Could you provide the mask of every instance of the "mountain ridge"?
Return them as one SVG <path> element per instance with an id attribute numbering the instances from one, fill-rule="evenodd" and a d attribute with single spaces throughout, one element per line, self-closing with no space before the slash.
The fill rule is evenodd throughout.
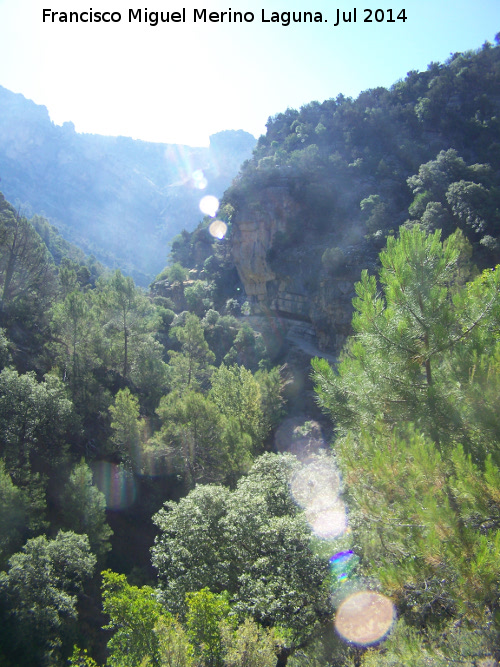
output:
<path id="1" fill-rule="evenodd" d="M 235 175 L 241 163 L 250 156 L 256 141 L 253 136 L 241 130 L 228 130 L 212 135 L 209 148 L 148 142 L 129 138 L 77 133 L 71 121 L 59 126 L 53 123 L 46 108 L 0 86 L 0 169 L 1 187 L 6 197 L 28 215 L 36 213 L 43 215 L 58 228 L 64 237 L 112 268 L 120 268 L 131 274 L 139 284 L 145 285 L 165 266 L 169 241 L 184 228 L 193 229 L 202 216 L 198 206 L 201 198 L 205 193 L 220 197 Z"/>

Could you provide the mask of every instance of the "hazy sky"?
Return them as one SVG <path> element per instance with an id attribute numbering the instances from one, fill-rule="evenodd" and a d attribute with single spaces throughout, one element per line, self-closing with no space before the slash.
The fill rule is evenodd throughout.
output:
<path id="1" fill-rule="evenodd" d="M 313 100 L 321 101 L 341 93 L 353 96 L 368 88 L 391 85 L 412 69 L 423 70 L 432 61 L 443 61 L 453 52 L 479 48 L 488 39 L 491 43 L 500 28 L 500 0 L 404 0 L 355 4 L 313 0 L 308 2 L 268 0 L 239 0 L 205 3 L 201 0 L 154 0 L 141 6 L 132 0 L 0 0 L 0 85 L 46 106 L 54 123 L 73 121 L 77 131 L 128 136 L 145 140 L 207 145 L 209 135 L 224 129 L 244 129 L 257 136 L 265 131 L 266 118 L 289 107 L 297 108 Z M 120 23 L 66 23 L 41 21 L 43 8 L 55 11 L 120 12 Z M 193 21 L 195 10 L 253 12 L 255 21 L 244 23 L 205 23 Z M 185 23 L 162 23 L 153 28 L 149 23 L 129 22 L 129 9 L 152 12 L 186 11 Z M 319 11 L 327 22 L 282 24 L 262 21 L 278 11 Z M 407 21 L 365 23 L 366 9 L 384 8 L 384 19 L 390 18 L 387 8 L 393 8 L 393 19 L 405 8 Z M 357 8 L 357 21 L 335 26 L 337 14 Z"/>

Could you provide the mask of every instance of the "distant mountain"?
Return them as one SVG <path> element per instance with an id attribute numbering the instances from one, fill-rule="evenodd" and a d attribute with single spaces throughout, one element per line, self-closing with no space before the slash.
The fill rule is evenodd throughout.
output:
<path id="1" fill-rule="evenodd" d="M 76 133 L 72 122 L 57 126 L 50 119 L 47 109 L 0 86 L 0 188 L 7 198 L 21 208 L 25 215 L 42 214 L 61 231 L 62 235 L 110 267 L 118 267 L 131 274 L 138 283 L 144 285 L 165 266 L 171 239 L 183 229 L 193 229 L 202 216 L 198 205 L 202 197 L 209 194 L 219 197 L 230 184 L 242 162 L 250 157 L 256 141 L 252 135 L 243 131 L 226 131 L 210 136 L 210 148 L 193 148 L 188 146 L 145 142 L 123 137 L 113 137 Z"/>

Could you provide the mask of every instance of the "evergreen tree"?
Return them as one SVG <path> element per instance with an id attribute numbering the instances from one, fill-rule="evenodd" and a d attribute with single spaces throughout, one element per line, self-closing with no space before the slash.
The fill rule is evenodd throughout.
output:
<path id="1" fill-rule="evenodd" d="M 460 425 L 459 407 L 454 393 L 456 381 L 451 364 L 452 357 L 490 330 L 498 315 L 500 271 L 488 272 L 476 280 L 473 297 L 470 287 L 459 290 L 453 286 L 458 270 L 463 237 L 457 233 L 442 244 L 439 231 L 429 235 L 417 226 L 410 229 L 402 228 L 399 240 L 389 236 L 387 248 L 380 254 L 381 266 L 379 277 L 382 293 L 378 288 L 376 279 L 365 271 L 356 287 L 355 310 L 352 323 L 355 334 L 345 348 L 336 374 L 325 360 L 313 360 L 313 366 L 319 403 L 333 414 L 339 432 L 370 426 L 376 417 L 392 424 L 411 420 L 438 442 L 446 437 Z"/>
<path id="2" fill-rule="evenodd" d="M 175 326 L 172 330 L 172 336 L 181 344 L 181 352 L 169 351 L 170 361 L 168 368 L 169 386 L 180 393 L 190 390 L 206 389 L 208 380 L 213 370 L 211 364 L 216 357 L 211 351 L 205 339 L 203 327 L 199 318 L 194 313 L 187 313 L 184 326 Z"/>
<path id="3" fill-rule="evenodd" d="M 99 284 L 98 303 L 100 310 L 100 317 L 104 327 L 104 331 L 108 339 L 104 357 L 108 366 L 119 371 L 124 378 L 128 378 L 135 361 L 137 349 L 141 342 L 148 337 L 151 331 L 155 329 L 157 321 L 153 306 L 140 289 L 136 287 L 131 277 L 124 275 L 117 269 L 110 277 L 102 279 Z"/>
<path id="4" fill-rule="evenodd" d="M 163 448 L 171 461 L 174 469 L 182 473 L 188 488 L 192 487 L 197 482 L 210 483 L 231 481 L 251 465 L 252 443 L 250 435 L 242 431 L 238 421 L 225 416 L 213 401 L 197 392 L 189 391 L 183 395 L 173 392 L 162 399 L 157 412 L 162 421 L 162 429 L 153 439 L 157 447 Z"/>
<path id="5" fill-rule="evenodd" d="M 104 495 L 93 483 L 91 470 L 83 460 L 73 467 L 67 483 L 63 489 L 61 499 L 61 511 L 65 527 L 77 533 L 87 535 L 92 552 L 97 556 L 102 558 L 111 548 L 109 540 L 113 533 L 106 521 L 106 504 Z"/>
<path id="6" fill-rule="evenodd" d="M 18 212 L 16 213 L 5 201 L 4 197 L 0 193 L 0 313 L 4 319 L 9 314 L 24 314 L 25 318 L 33 317 L 35 312 L 40 316 L 53 298 L 55 290 L 55 275 L 54 266 L 45 246 L 30 222 Z"/>
<path id="7" fill-rule="evenodd" d="M 365 273 L 356 288 L 354 327 L 355 336 L 349 341 L 336 373 L 325 361 L 315 360 L 313 365 L 319 400 L 335 421 L 339 436 L 334 445 L 345 483 L 355 548 L 361 557 L 362 572 L 377 579 L 396 603 L 402 619 L 397 632 L 399 646 L 393 641 L 386 658 L 367 654 L 366 665 L 412 664 L 417 645 L 427 658 L 414 664 L 442 665 L 475 655 L 486 658 L 495 653 L 499 635 L 500 477 L 498 446 L 500 435 L 496 413 L 499 347 L 497 338 L 500 298 L 500 269 L 487 271 L 466 286 L 461 286 L 457 234 L 442 245 L 438 232 L 427 236 L 422 229 L 401 230 L 400 239 L 389 239 L 386 251 L 381 253 L 380 294 L 375 280 Z"/>
<path id="8" fill-rule="evenodd" d="M 132 394 L 128 388 L 126 388 L 117 392 L 114 403 L 109 409 L 112 418 L 111 427 L 113 430 L 112 440 L 117 447 L 121 458 L 128 466 L 133 466 L 139 452 L 140 442 L 141 424 L 138 398 Z"/>

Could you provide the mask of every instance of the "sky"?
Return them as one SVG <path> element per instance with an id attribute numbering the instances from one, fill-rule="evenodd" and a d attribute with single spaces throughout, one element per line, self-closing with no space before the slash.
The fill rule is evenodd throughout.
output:
<path id="1" fill-rule="evenodd" d="M 127 136 L 148 141 L 207 146 L 210 135 L 225 129 L 243 129 L 259 137 L 270 115 L 342 94 L 355 97 L 365 89 L 393 84 L 411 70 L 425 70 L 430 62 L 445 61 L 451 53 L 480 48 L 485 41 L 494 42 L 495 34 L 500 31 L 500 0 L 390 0 L 375 2 L 353 3 L 312 0 L 308 2 L 271 0 L 211 0 L 152 0 L 141 5 L 129 0 L 0 0 L 0 85 L 46 107 L 54 123 L 73 122 L 78 132 Z M 57 19 L 61 12 L 119 12 L 120 22 L 61 23 Z M 185 21 L 153 24 L 144 21 L 145 12 L 181 12 L 185 8 Z M 285 26 L 280 14 L 287 11 L 321 13 L 322 22 L 298 22 Z M 224 13 L 223 22 L 194 21 L 195 10 Z M 337 12 L 353 17 L 356 8 L 356 21 L 337 23 Z M 57 13 L 55 22 L 42 20 L 44 9 Z M 129 9 L 134 13 L 141 9 L 143 21 L 129 20 Z M 246 13 L 247 22 L 230 21 L 237 12 Z M 383 7 L 376 15 L 384 21 L 375 21 L 375 9 Z M 406 20 L 396 18 L 404 8 Z M 274 12 L 281 20 L 271 22 Z"/>

